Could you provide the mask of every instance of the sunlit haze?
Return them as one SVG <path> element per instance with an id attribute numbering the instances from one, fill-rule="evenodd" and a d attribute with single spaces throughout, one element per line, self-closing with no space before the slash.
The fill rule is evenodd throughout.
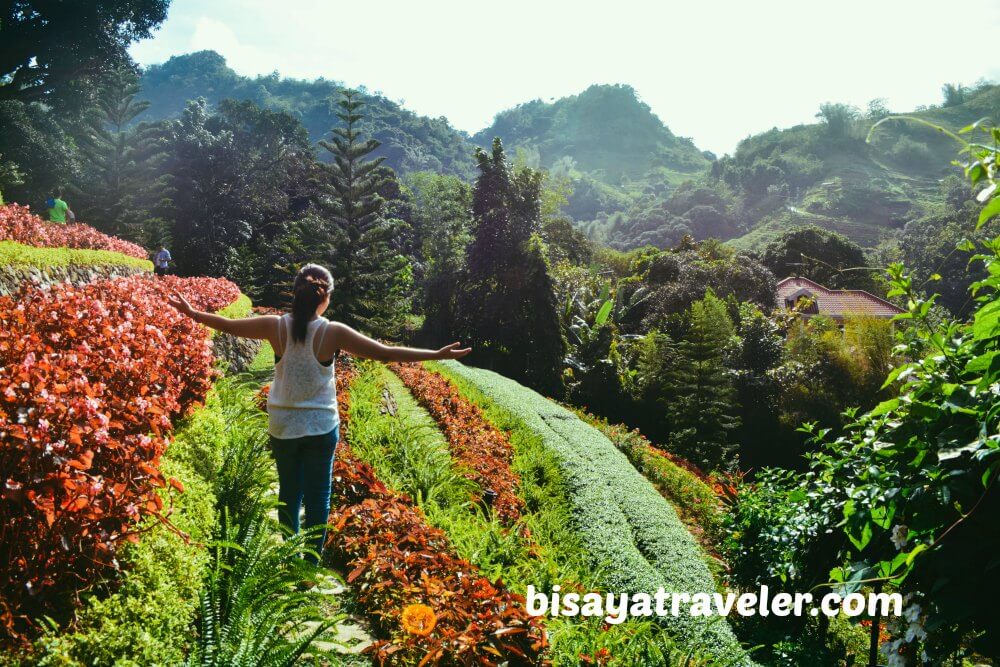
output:
<path id="1" fill-rule="evenodd" d="M 750 3 L 741 1 L 580 3 L 563 1 L 513 0 L 500 4 L 452 0 L 356 2 L 309 0 L 223 0 L 219 1 L 173 0 L 168 19 L 153 39 L 134 45 L 131 52 L 142 65 L 162 62 L 171 56 L 203 49 L 218 50 L 236 71 L 247 76 L 273 72 L 296 78 L 325 77 L 380 92 L 422 115 L 445 116 L 458 128 L 472 133 L 489 124 L 495 112 L 535 98 L 547 100 L 577 93 L 594 83 L 629 83 L 676 134 L 692 137 L 700 148 L 730 153 L 741 138 L 774 127 L 811 121 L 820 103 L 837 100 L 863 106 L 872 98 L 883 97 L 894 111 L 939 102 L 941 84 L 1000 78 L 1000 67 L 970 56 L 969 43 L 1000 28 L 1000 2 L 972 0 L 956 15 L 950 2 L 846 1 L 837 3 L 790 0 Z"/>

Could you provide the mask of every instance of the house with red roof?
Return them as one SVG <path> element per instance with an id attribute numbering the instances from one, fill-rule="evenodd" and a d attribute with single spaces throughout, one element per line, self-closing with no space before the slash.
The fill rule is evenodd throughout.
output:
<path id="1" fill-rule="evenodd" d="M 806 316 L 822 315 L 841 322 L 848 315 L 870 316 L 887 319 L 905 311 L 889 302 L 866 291 L 858 290 L 829 289 L 811 280 L 801 277 L 789 277 L 777 282 L 776 299 L 778 307 L 791 310 L 797 306 L 800 313 Z"/>

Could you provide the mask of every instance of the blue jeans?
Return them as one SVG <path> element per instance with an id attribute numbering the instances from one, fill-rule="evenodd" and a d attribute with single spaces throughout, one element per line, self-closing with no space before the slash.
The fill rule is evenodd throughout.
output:
<path id="1" fill-rule="evenodd" d="M 300 507 L 305 506 L 305 529 L 328 524 L 334 455 L 339 436 L 339 426 L 327 434 L 290 439 L 271 438 L 271 451 L 276 464 L 279 480 L 279 500 L 282 504 L 278 510 L 280 523 L 296 535 L 300 530 Z M 321 553 L 326 534 L 326 528 L 311 544 L 317 553 Z M 315 557 L 307 556 L 308 560 L 315 563 Z"/>

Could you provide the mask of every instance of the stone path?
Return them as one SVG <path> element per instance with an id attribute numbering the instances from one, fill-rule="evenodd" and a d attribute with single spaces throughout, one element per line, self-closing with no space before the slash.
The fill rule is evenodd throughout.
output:
<path id="1" fill-rule="evenodd" d="M 348 593 L 343 573 L 327 568 L 320 568 L 317 572 L 317 584 L 314 590 L 322 596 L 321 606 L 325 617 L 338 619 L 333 626 L 321 634 L 312 644 L 313 650 L 305 654 L 302 659 L 302 664 L 327 665 L 371 665 L 370 660 L 361 652 L 374 642 L 374 638 L 369 634 L 367 624 L 364 619 L 356 615 L 347 613 L 344 608 Z M 313 630 L 320 624 L 317 620 L 306 624 L 306 631 Z M 270 510 L 270 516 L 274 521 L 278 521 L 277 508 Z M 338 658 L 334 663 L 323 654 L 334 654 Z M 271 490 L 276 494 L 277 488 Z"/>

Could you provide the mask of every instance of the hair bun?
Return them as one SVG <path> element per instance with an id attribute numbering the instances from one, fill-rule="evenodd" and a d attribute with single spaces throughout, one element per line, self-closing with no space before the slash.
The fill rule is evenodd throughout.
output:
<path id="1" fill-rule="evenodd" d="M 330 286 L 324 281 L 313 276 L 304 276 L 303 281 L 300 286 L 301 290 L 309 289 L 313 291 L 316 295 L 321 297 L 326 296 Z"/>

